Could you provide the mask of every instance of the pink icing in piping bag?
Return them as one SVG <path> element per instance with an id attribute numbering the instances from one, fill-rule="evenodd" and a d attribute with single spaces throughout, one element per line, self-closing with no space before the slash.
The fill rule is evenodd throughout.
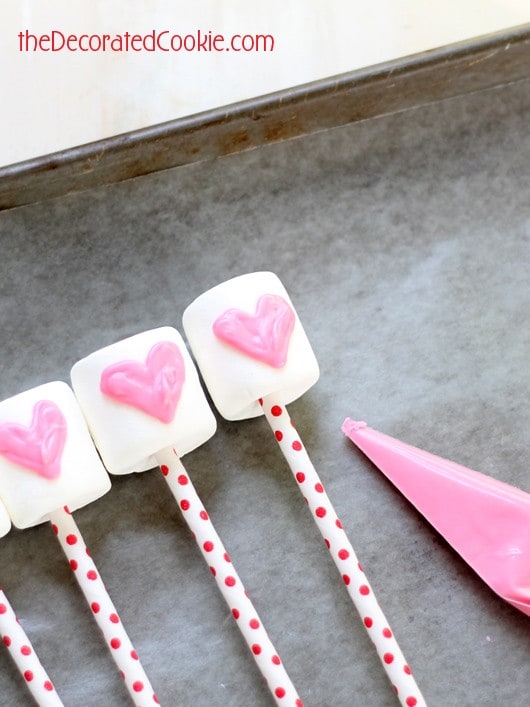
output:
<path id="1" fill-rule="evenodd" d="M 366 455 L 453 547 L 493 591 L 522 612 L 530 616 L 530 494 L 483 474 L 414 447 L 372 429 L 365 423 L 346 419 L 342 426 L 343 431 Z"/>

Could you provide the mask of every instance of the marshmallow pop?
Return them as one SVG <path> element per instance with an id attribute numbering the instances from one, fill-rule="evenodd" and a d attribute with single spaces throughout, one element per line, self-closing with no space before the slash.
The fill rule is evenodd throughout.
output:
<path id="1" fill-rule="evenodd" d="M 16 615 L 3 590 L 0 588 L 0 635 L 4 644 L 8 650 L 34 699 L 40 707 L 64 707 L 60 699 L 51 680 L 42 666 L 28 637 L 19 622 Z M 4 506 L 0 502 L 0 538 L 9 532 L 11 525 L 10 518 Z"/>
<path id="2" fill-rule="evenodd" d="M 123 474 L 159 466 L 234 618 L 277 704 L 301 707 L 302 703 L 248 596 L 240 579 L 181 461 L 181 457 L 206 442 L 215 432 L 216 422 L 200 384 L 197 372 L 180 334 L 172 327 L 163 327 L 138 334 L 97 351 L 76 363 L 71 370 L 72 385 L 102 459 L 111 474 Z"/>
<path id="3" fill-rule="evenodd" d="M 71 512 L 104 495 L 110 488 L 110 481 L 93 444 L 81 411 L 69 386 L 62 382 L 51 382 L 26 391 L 0 403 L 0 494 L 13 524 L 19 528 L 27 528 L 46 521 L 50 522 L 97 623 L 103 634 L 113 658 L 136 705 L 147 707 L 157 703 L 153 690 L 94 563 L 89 554 Z"/>
<path id="4" fill-rule="evenodd" d="M 257 272 L 234 278 L 205 292 L 187 307 L 183 316 L 183 326 L 193 354 L 212 398 L 221 415 L 229 420 L 240 420 L 265 415 L 337 567 L 351 599 L 359 612 L 384 668 L 402 704 L 409 707 L 425 704 L 409 668 L 350 543 L 286 410 L 286 405 L 300 396 L 316 382 L 319 376 L 318 364 L 289 296 L 277 276 L 269 272 Z"/>

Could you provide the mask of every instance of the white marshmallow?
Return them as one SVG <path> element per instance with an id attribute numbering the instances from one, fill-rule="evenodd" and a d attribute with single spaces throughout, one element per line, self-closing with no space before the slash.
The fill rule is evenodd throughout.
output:
<path id="1" fill-rule="evenodd" d="M 72 384 L 96 445 L 109 472 L 119 474 L 145 470 L 158 465 L 153 455 L 171 445 L 181 457 L 204 443 L 216 432 L 216 421 L 201 387 L 197 372 L 180 334 L 172 327 L 163 327 L 138 334 L 97 351 L 77 362 L 71 370 Z"/>
<path id="2" fill-rule="evenodd" d="M 9 531 L 11 527 L 11 523 L 9 515 L 4 505 L 0 501 L 0 537 L 5 536 Z"/>
<path id="3" fill-rule="evenodd" d="M 319 370 L 316 358 L 287 292 L 277 276 L 269 272 L 256 272 L 231 279 L 203 293 L 186 308 L 183 317 L 183 326 L 192 351 L 211 396 L 221 415 L 230 421 L 256 417 L 264 413 L 257 399 L 274 393 L 280 403 L 286 404 L 298 398 L 318 380 Z M 214 324 L 222 316 L 221 333 L 214 333 Z"/>
<path id="4" fill-rule="evenodd" d="M 93 444 L 81 411 L 69 386 L 62 382 L 51 382 L 21 393 L 0 403 L 0 496 L 15 526 L 26 528 L 47 520 L 50 513 L 64 506 L 73 511 L 104 495 L 110 488 L 110 480 L 100 460 Z"/>

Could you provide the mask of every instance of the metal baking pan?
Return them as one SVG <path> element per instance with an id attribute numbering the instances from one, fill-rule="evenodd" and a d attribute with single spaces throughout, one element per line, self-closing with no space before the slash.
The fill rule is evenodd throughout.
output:
<path id="1" fill-rule="evenodd" d="M 48 380 L 68 380 L 71 365 L 87 353 L 133 333 L 167 323 L 180 328 L 183 308 L 202 291 L 232 276 L 260 269 L 275 271 L 287 287 L 321 364 L 320 381 L 289 410 L 430 706 L 526 704 L 530 642 L 529 619 L 498 598 L 396 490 L 340 433 L 345 416 L 364 419 L 376 429 L 530 491 L 528 401 L 530 208 L 529 201 L 530 30 L 520 29 L 389 64 L 3 168 L 0 175 L 1 399 Z M 264 420 L 230 423 L 219 419 L 216 437 L 183 460 L 306 706 L 396 705 L 396 698 Z M 80 528 L 163 705 L 269 705 L 272 700 L 158 470 L 114 479 L 110 493 L 75 514 Z M 89 707 L 131 704 L 50 529 L 40 526 L 3 537 L 0 552 L 4 588 L 66 705 Z M 0 651 L 0 703 L 19 707 L 33 703 L 6 651 Z"/>
<path id="2" fill-rule="evenodd" d="M 174 167 L 207 160 L 354 122 L 404 110 L 431 102 L 527 78 L 530 47 L 530 30 L 524 26 L 490 36 L 449 46 L 355 71 L 155 126 L 105 139 L 71 149 L 0 168 L 0 208 L 9 208 Z"/>

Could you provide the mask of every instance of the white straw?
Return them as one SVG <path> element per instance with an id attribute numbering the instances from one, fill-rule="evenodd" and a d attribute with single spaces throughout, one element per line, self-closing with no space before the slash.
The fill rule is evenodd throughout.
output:
<path id="1" fill-rule="evenodd" d="M 152 707 L 159 702 L 130 639 L 127 634 L 120 618 L 85 544 L 79 529 L 68 509 L 64 508 L 49 514 L 53 529 L 68 560 L 74 575 L 83 593 L 95 620 L 102 632 L 112 657 L 117 666 L 132 699 L 137 707 Z"/>
<path id="2" fill-rule="evenodd" d="M 426 705 L 409 667 L 368 581 L 364 571 L 324 489 L 323 485 L 306 451 L 285 407 L 272 396 L 267 396 L 259 401 L 284 456 L 308 505 L 311 514 L 323 537 L 349 595 L 360 616 L 400 702 L 406 707 L 422 707 Z"/>
<path id="3" fill-rule="evenodd" d="M 213 576 L 221 593 L 229 607 L 232 615 L 260 670 L 277 705 L 303 707 L 302 701 L 298 695 L 242 583 L 223 544 L 216 531 L 181 461 L 174 450 L 170 448 L 157 453 L 156 457 L 164 477 L 182 512 L 185 521 L 190 529 Z"/>
<path id="4" fill-rule="evenodd" d="M 4 592 L 0 588 L 0 633 L 4 645 L 8 650 L 34 699 L 40 707 L 64 707 L 58 695 L 52 682 L 40 662 L 27 635 L 18 620 Z"/>

